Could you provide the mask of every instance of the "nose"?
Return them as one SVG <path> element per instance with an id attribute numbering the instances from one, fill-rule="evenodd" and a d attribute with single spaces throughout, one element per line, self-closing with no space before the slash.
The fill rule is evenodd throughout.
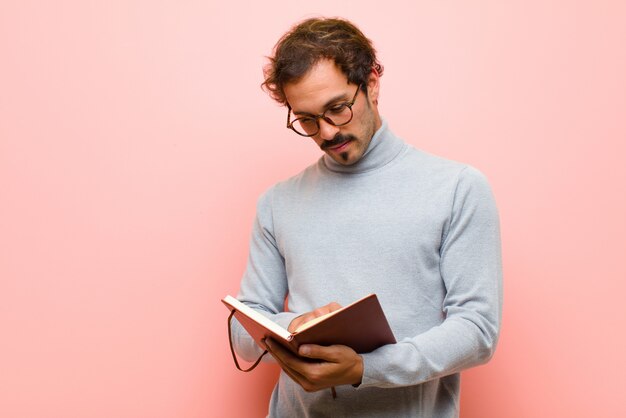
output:
<path id="1" fill-rule="evenodd" d="M 339 131 L 338 127 L 329 123 L 321 117 L 319 120 L 319 132 L 318 134 L 322 140 L 330 140 L 334 139 L 336 135 Z"/>

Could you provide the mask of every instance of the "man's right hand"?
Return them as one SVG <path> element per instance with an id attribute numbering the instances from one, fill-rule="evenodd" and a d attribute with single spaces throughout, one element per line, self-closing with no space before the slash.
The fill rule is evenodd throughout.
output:
<path id="1" fill-rule="evenodd" d="M 301 325 L 316 318 L 337 310 L 342 306 L 335 302 L 331 302 L 331 303 L 299 316 L 293 319 L 288 328 L 288 332 L 293 332 Z"/>

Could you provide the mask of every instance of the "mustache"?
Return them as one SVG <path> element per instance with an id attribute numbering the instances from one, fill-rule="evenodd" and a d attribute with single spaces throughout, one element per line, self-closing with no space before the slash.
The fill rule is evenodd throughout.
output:
<path id="1" fill-rule="evenodd" d="M 324 143 L 319 147 L 323 150 L 326 150 L 330 148 L 332 148 L 349 141 L 355 140 L 356 138 L 355 136 L 350 134 L 346 135 L 340 134 L 342 133 L 337 133 L 337 134 L 332 140 L 324 141 Z"/>

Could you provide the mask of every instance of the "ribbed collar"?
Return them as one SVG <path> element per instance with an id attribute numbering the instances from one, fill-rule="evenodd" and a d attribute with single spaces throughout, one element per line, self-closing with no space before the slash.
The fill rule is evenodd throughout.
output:
<path id="1" fill-rule="evenodd" d="M 375 133 L 366 151 L 361 159 L 354 164 L 348 166 L 339 164 L 328 155 L 323 155 L 322 160 L 323 164 L 328 170 L 333 172 L 357 174 L 375 170 L 386 165 L 398 156 L 407 145 L 401 139 L 397 137 L 388 129 L 387 123 L 384 119 L 381 126 Z"/>

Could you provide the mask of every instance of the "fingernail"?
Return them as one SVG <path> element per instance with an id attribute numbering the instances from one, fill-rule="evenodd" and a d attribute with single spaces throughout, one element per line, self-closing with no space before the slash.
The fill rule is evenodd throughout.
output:
<path id="1" fill-rule="evenodd" d="M 301 355 L 309 355 L 311 351 L 309 347 L 305 345 L 300 347 L 299 351 Z"/>

